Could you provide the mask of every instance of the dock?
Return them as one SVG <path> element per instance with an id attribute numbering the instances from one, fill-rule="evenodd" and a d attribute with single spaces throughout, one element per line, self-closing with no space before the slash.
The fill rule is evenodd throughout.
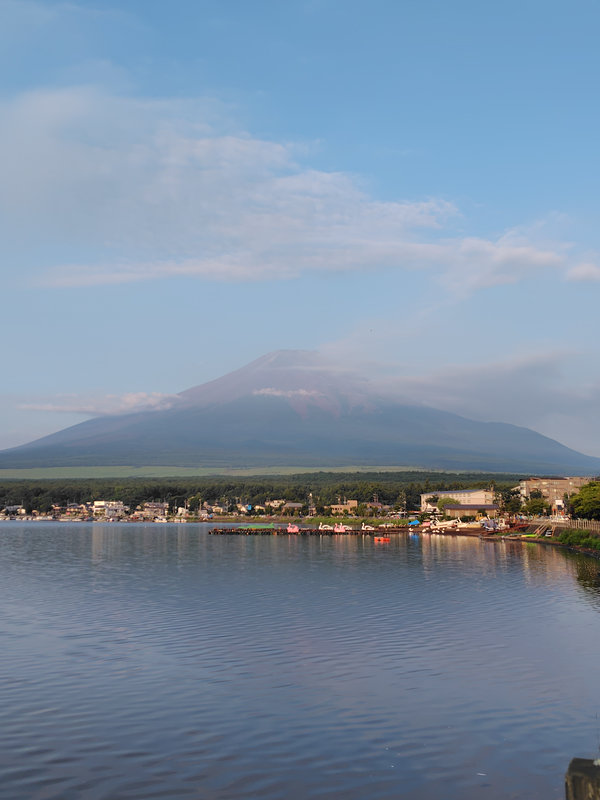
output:
<path id="1" fill-rule="evenodd" d="M 386 528 L 378 530 L 368 530 L 349 528 L 342 530 L 331 527 L 317 528 L 299 528 L 296 530 L 290 530 L 284 527 L 280 528 L 266 527 L 242 527 L 233 528 L 214 528 L 208 531 L 209 535 L 223 535 L 228 536 L 232 535 L 247 536 L 272 536 L 274 535 L 295 536 L 372 536 L 378 538 L 382 537 L 382 533 L 386 538 L 391 533 L 403 533 L 408 531 L 408 527 L 390 528 Z"/>

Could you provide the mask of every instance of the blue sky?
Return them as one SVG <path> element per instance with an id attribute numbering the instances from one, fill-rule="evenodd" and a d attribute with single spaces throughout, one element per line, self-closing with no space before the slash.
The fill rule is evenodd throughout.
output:
<path id="1" fill-rule="evenodd" d="M 598 233 L 598 5 L 594 2 L 392 2 L 388 0 L 201 0 L 58 3 L 0 0 L 1 159 L 0 230 L 4 295 L 2 322 L 7 361 L 0 393 L 0 447 L 24 442 L 95 414 L 159 405 L 165 396 L 216 377 L 274 349 L 316 349 L 396 386 L 401 396 L 472 417 L 527 425 L 585 452 L 600 455 L 598 335 L 600 268 Z"/>

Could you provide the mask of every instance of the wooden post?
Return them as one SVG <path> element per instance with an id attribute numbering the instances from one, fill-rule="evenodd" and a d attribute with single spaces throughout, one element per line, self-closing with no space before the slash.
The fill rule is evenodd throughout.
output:
<path id="1" fill-rule="evenodd" d="M 600 767 L 595 761 L 588 759 L 574 758 L 569 765 L 565 778 L 565 784 L 566 800 L 600 800 Z"/>

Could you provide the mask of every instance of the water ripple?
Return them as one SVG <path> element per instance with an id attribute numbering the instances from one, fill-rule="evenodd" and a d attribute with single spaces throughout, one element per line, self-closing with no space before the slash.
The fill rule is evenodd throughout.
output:
<path id="1" fill-rule="evenodd" d="M 594 669 L 600 658 L 600 595 L 594 570 L 585 558 L 539 546 L 439 536 L 395 536 L 386 547 L 375 547 L 371 537 L 209 537 L 204 526 L 4 525 L 0 531 L 0 800 L 115 800 L 152 797 L 243 800 L 252 798 L 445 799 L 562 797 L 562 776 L 572 755 L 595 755 L 598 703 Z"/>

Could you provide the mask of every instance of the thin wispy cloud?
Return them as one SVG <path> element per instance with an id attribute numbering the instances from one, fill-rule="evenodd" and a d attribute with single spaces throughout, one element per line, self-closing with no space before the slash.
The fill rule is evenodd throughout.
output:
<path id="1" fill-rule="evenodd" d="M 448 286 L 460 284 L 461 292 L 514 281 L 532 272 L 568 267 L 566 250 L 541 246 L 509 231 L 493 239 L 452 235 L 452 226 L 460 211 L 451 203 L 438 197 L 415 201 L 381 201 L 369 195 L 354 175 L 318 170 L 302 164 L 303 148 L 292 143 L 268 141 L 231 130 L 232 124 L 218 104 L 210 101 L 154 100 L 116 97 L 89 86 L 68 89 L 31 92 L 4 103 L 0 147 L 11 155 L 0 167 L 4 201 L 0 200 L 5 242 L 27 249 L 24 233 L 34 223 L 41 240 L 73 252 L 86 251 L 86 258 L 39 266 L 33 281 L 49 287 L 92 287 L 186 277 L 235 282 L 294 278 L 306 273 L 378 270 L 427 270 Z"/>
<path id="2" fill-rule="evenodd" d="M 296 389 L 294 390 L 281 390 L 269 387 L 253 391 L 253 395 L 292 398 L 296 397 L 301 398 L 318 396 L 320 393 L 315 390 Z"/>
<path id="3" fill-rule="evenodd" d="M 25 403 L 20 403 L 17 407 L 24 410 L 86 415 L 92 417 L 96 416 L 115 415 L 148 411 L 166 410 L 178 402 L 178 396 L 155 392 L 132 392 L 119 395 L 114 394 L 102 395 L 89 395 L 85 396 L 72 394 L 58 396 Z"/>
<path id="4" fill-rule="evenodd" d="M 583 282 L 587 281 L 596 282 L 600 281 L 600 266 L 592 262 L 584 262 L 574 266 L 568 271 L 567 276 L 569 280 Z"/>

